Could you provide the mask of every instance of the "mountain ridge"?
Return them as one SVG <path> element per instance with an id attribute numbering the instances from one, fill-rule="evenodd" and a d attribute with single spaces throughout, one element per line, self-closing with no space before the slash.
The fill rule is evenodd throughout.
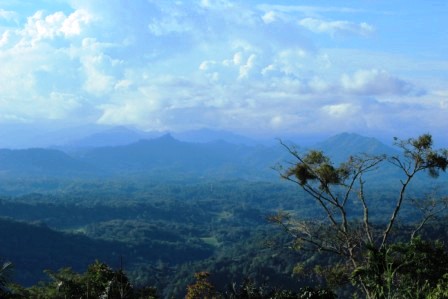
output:
<path id="1" fill-rule="evenodd" d="M 322 150 L 326 153 L 325 154 L 333 158 L 336 162 L 341 162 L 347 159 L 351 155 L 356 154 L 379 155 L 394 155 L 398 153 L 398 151 L 391 147 L 386 145 L 375 138 L 363 136 L 355 133 L 344 132 L 330 137 L 316 144 L 314 148 Z M 355 149 L 357 150 L 350 150 Z"/>
<path id="2" fill-rule="evenodd" d="M 82 151 L 66 152 L 54 149 L 0 150 L 0 173 L 40 175 L 90 176 L 113 175 L 132 175 L 136 174 L 145 175 L 178 176 L 259 179 L 272 179 L 276 173 L 271 168 L 292 158 L 284 148 L 279 144 L 273 146 L 236 144 L 223 140 L 201 143 L 188 142 L 179 140 L 170 133 L 155 138 L 139 140 L 130 144 L 89 148 Z M 394 150 L 375 139 L 351 133 L 343 133 L 331 137 L 317 144 L 315 148 L 322 150 L 337 162 L 345 160 L 348 156 L 360 153 L 375 154 L 394 153 Z"/>

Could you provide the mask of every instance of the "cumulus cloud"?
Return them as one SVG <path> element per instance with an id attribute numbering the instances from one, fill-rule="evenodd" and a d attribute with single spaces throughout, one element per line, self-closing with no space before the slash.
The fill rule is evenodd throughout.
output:
<path id="1" fill-rule="evenodd" d="M 332 35 L 341 34 L 353 34 L 362 35 L 366 36 L 374 32 L 374 27 L 364 22 L 357 24 L 352 22 L 346 21 L 325 21 L 320 19 L 312 18 L 305 18 L 299 21 L 299 25 L 300 25 L 307 29 L 316 33 L 324 33 Z"/>
<path id="2" fill-rule="evenodd" d="M 373 69 L 371 70 L 360 70 L 351 75 L 344 74 L 341 78 L 341 86 L 343 90 L 350 93 L 372 95 L 408 95 L 416 92 L 416 88 L 411 83 L 394 76 L 383 70 Z"/>
<path id="3" fill-rule="evenodd" d="M 90 22 L 92 18 L 85 10 L 78 10 L 67 16 L 62 12 L 56 12 L 52 14 L 45 15 L 43 11 L 38 11 L 32 16 L 28 18 L 22 34 L 32 39 L 33 42 L 48 38 L 51 39 L 61 35 L 66 37 L 78 35 L 81 33 L 81 27 Z"/>
<path id="4" fill-rule="evenodd" d="M 173 77 L 151 76 L 146 80 L 138 82 L 134 82 L 139 88 L 116 93 L 109 103 L 98 106 L 102 114 L 98 122 L 104 124 L 120 124 L 135 125 L 143 129 L 150 130 L 172 130 L 201 127 L 207 124 L 217 125 L 226 112 L 238 106 L 237 102 L 229 101 L 226 94 L 218 86 L 212 87 L 203 84 L 203 83 L 192 80 L 182 79 Z"/>
<path id="5" fill-rule="evenodd" d="M 0 91 L 4 97 L 8 99 L 2 110 L 3 115 L 15 115 L 15 120 L 52 119 L 61 120 L 79 116 L 78 112 L 81 108 L 90 109 L 85 107 L 81 90 L 82 78 L 82 52 L 82 46 L 79 39 L 73 38 L 82 35 L 84 30 L 93 20 L 91 15 L 84 10 L 73 10 L 70 14 L 59 11 L 48 13 L 40 10 L 25 18 L 25 22 L 19 26 L 9 28 L 3 33 L 0 44 L 3 48 L 0 54 L 0 62 L 2 66 L 0 73 L 3 79 L 0 83 Z M 81 115 L 87 116 L 91 113 L 86 109 Z"/>
<path id="6" fill-rule="evenodd" d="M 83 10 L 76 10 L 75 12 L 71 14 L 66 18 L 64 20 L 60 29 L 61 32 L 66 36 L 73 36 L 80 35 L 81 33 L 82 27 L 86 24 L 90 23 L 92 19 L 92 17 L 87 11 Z"/>
<path id="7" fill-rule="evenodd" d="M 102 116 L 98 119 L 98 123 L 102 124 L 133 125 L 140 124 L 151 129 L 159 129 L 162 124 L 160 120 L 160 114 L 153 112 L 158 111 L 157 106 L 157 98 L 139 98 L 132 99 L 127 99 L 121 103 L 116 105 L 110 104 L 105 104 L 98 107 L 103 111 Z"/>
<path id="8" fill-rule="evenodd" d="M 345 34 L 349 43 L 353 35 L 370 35 L 376 24 L 360 23 L 349 16 L 357 13 L 357 21 L 364 11 L 352 8 L 268 5 L 253 6 L 252 4 L 227 0 L 177 1 L 134 0 L 126 2 L 115 0 L 107 1 L 71 0 L 62 8 L 39 8 L 17 17 L 10 11 L 0 10 L 0 19 L 19 20 L 16 26 L 3 27 L 0 36 L 0 120 L 31 121 L 35 119 L 72 119 L 86 115 L 100 123 L 133 125 L 152 130 L 194 128 L 205 126 L 258 131 L 292 132 L 298 128 L 312 132 L 320 130 L 348 128 L 349 125 L 366 128 L 380 126 L 391 118 L 406 117 L 383 113 L 384 108 L 394 112 L 404 111 L 410 115 L 416 108 L 415 103 L 427 98 L 417 80 L 411 80 L 413 74 L 393 67 L 393 63 L 380 65 L 360 48 L 356 60 L 333 49 L 319 48 L 323 34 L 337 35 Z M 439 113 L 446 105 L 446 95 L 435 95 L 435 104 L 424 103 L 428 110 Z M 438 64 L 439 71 L 443 72 L 445 66 Z M 347 21 L 332 21 L 336 17 Z M 320 34 L 306 34 L 309 30 Z"/>
<path id="9" fill-rule="evenodd" d="M 201 71 L 209 75 L 214 75 L 216 80 L 218 78 L 215 76 L 221 77 L 225 77 L 231 80 L 239 80 L 246 79 L 250 77 L 251 73 L 256 72 L 260 73 L 261 71 L 257 65 L 257 55 L 249 51 L 245 52 L 239 51 L 235 53 L 231 58 L 220 61 L 213 61 L 207 60 L 201 62 L 198 68 Z"/>

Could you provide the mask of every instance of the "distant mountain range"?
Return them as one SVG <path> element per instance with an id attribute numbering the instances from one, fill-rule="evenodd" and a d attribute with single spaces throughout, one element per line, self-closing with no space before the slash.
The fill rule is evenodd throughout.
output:
<path id="1" fill-rule="evenodd" d="M 221 130 L 203 129 L 193 130 L 180 132 L 152 131 L 147 132 L 133 128 L 122 126 L 115 127 L 99 125 L 88 125 L 76 127 L 60 128 L 52 128 L 51 126 L 37 127 L 29 125 L 3 125 L 0 125 L 0 148 L 20 149 L 33 148 L 55 148 L 67 151 L 82 148 L 92 148 L 96 147 L 126 145 L 133 143 L 143 139 L 153 139 L 168 133 L 172 134 L 175 138 L 181 141 L 200 143 L 205 143 L 215 141 L 226 141 L 231 143 L 248 145 L 265 144 L 267 140 L 255 140 L 230 132 Z M 270 143 L 275 140 L 269 140 Z"/>
<path id="2" fill-rule="evenodd" d="M 277 164 L 294 160 L 280 144 L 272 146 L 261 145 L 253 143 L 246 139 L 224 133 L 220 135 L 233 139 L 233 143 L 222 139 L 208 142 L 204 139 L 193 142 L 182 141 L 168 134 L 150 139 L 150 135 L 142 135 L 124 128 L 116 128 L 105 132 L 98 133 L 82 139 L 68 147 L 69 151 L 65 152 L 61 149 L 30 149 L 14 150 L 6 149 L 0 150 L 0 174 L 16 176 L 71 176 L 69 177 L 147 175 L 165 177 L 171 176 L 181 178 L 215 178 L 226 179 L 241 178 L 253 180 L 278 178 L 278 174 L 271 168 Z M 361 153 L 374 154 L 394 154 L 394 150 L 375 139 L 353 134 L 344 133 L 332 137 L 318 144 L 314 147 L 322 150 L 338 161 L 343 161 L 350 155 Z M 190 138 L 197 136 L 206 136 L 198 133 L 197 135 L 191 134 Z M 207 139 L 212 139 L 212 132 L 206 132 L 211 136 Z M 301 151 L 307 150 L 300 147 Z M 138 142 L 133 140 L 139 138 Z"/>
<path id="3" fill-rule="evenodd" d="M 121 126 L 115 127 L 98 132 L 92 134 L 79 139 L 73 140 L 56 146 L 64 150 L 71 149 L 88 148 L 92 148 L 110 146 L 117 146 L 130 144 L 142 139 L 150 139 L 160 137 L 164 133 L 156 132 L 151 132 L 147 133 L 142 131 L 133 130 L 126 127 Z"/>

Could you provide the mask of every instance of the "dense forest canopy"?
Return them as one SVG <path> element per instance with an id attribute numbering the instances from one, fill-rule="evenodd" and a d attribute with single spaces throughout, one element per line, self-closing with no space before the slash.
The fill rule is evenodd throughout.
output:
<path id="1" fill-rule="evenodd" d="M 100 286 L 111 282 L 117 292 L 127 290 L 128 298 L 136 298 L 193 296 L 199 287 L 206 285 L 215 296 L 242 296 L 249 291 L 262 297 L 283 290 L 282 298 L 295 298 L 301 294 L 313 294 L 327 298 L 336 294 L 343 298 L 355 293 L 389 294 L 394 290 L 402 292 L 418 292 L 428 295 L 444 290 L 445 264 L 427 258 L 435 255 L 439 261 L 447 256 L 443 243 L 433 243 L 434 240 L 447 241 L 443 201 L 446 197 L 445 168 L 446 151 L 433 150 L 429 134 L 417 139 L 398 141 L 397 146 L 405 151 L 403 156 L 392 150 L 382 157 L 373 151 L 365 155 L 345 157 L 337 155 L 337 147 L 333 147 L 333 156 L 337 162 L 348 158 L 348 164 L 334 163 L 320 151 L 297 150 L 288 146 L 282 150 L 287 154 L 275 160 L 287 165 L 290 169 L 279 174 L 288 180 L 267 178 L 252 180 L 229 176 L 226 180 L 215 177 L 170 177 L 136 174 L 128 176 L 89 177 L 83 176 L 26 176 L 19 178 L 4 174 L 0 186 L 3 194 L 0 200 L 0 256 L 5 261 L 3 273 L 3 292 L 20 296 L 58 296 L 55 292 L 58 282 L 65 281 L 74 285 L 65 292 L 88 292 L 84 287 L 91 282 L 92 270 L 103 267 L 108 274 Z M 344 202 L 342 217 L 326 206 L 333 220 L 349 227 L 354 237 L 345 245 L 327 237 L 333 226 L 325 224 L 320 201 L 327 194 L 326 202 L 338 208 L 341 197 Z M 387 230 L 390 212 L 396 210 L 398 193 L 401 204 L 385 242 L 375 236 L 383 225 Z M 298 228 L 313 232 L 312 225 L 317 225 L 320 235 L 307 235 L 313 239 L 305 239 Z M 347 251 L 352 250 L 356 264 L 346 265 Z M 427 179 L 426 169 L 433 175 L 441 174 L 439 180 Z M 382 270 L 384 265 L 393 265 L 389 276 Z M 394 169 L 394 165 L 406 171 L 401 177 Z M 416 278 L 410 275 L 418 268 L 422 275 Z M 389 288 L 376 289 L 378 281 Z M 348 186 L 351 193 L 345 197 L 343 191 Z M 280 224 L 287 233 L 268 221 Z M 118 277 L 127 283 L 115 284 Z M 330 249 L 341 249 L 338 256 Z M 404 179 L 412 175 L 412 184 Z M 366 232 L 366 239 L 356 232 Z M 369 219 L 365 221 L 367 203 Z M 427 284 L 419 283 L 426 278 Z"/>

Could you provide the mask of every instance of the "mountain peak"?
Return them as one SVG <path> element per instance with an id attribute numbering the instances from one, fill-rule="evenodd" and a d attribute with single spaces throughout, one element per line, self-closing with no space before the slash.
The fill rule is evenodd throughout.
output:
<path id="1" fill-rule="evenodd" d="M 341 161 L 346 159 L 351 155 L 361 154 L 363 153 L 372 155 L 391 154 L 395 153 L 394 149 L 384 144 L 375 138 L 363 136 L 355 133 L 344 132 L 333 136 L 324 141 L 317 144 L 316 147 L 324 151 L 328 155 L 337 161 Z"/>
<path id="2" fill-rule="evenodd" d="M 171 133 L 167 133 L 153 140 L 166 141 L 171 141 L 169 142 L 175 141 L 179 141 L 173 137 Z"/>
<path id="3" fill-rule="evenodd" d="M 155 138 L 147 139 L 145 138 L 141 139 L 135 143 L 133 144 L 136 145 L 140 144 L 151 145 L 158 145 L 167 146 L 180 143 L 182 142 L 178 140 L 173 137 L 171 133 L 167 133 Z"/>

